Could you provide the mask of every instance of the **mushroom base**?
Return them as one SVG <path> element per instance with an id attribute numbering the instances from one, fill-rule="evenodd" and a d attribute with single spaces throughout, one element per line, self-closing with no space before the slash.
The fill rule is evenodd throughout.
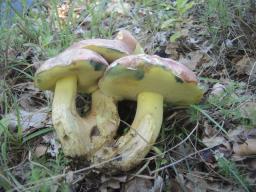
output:
<path id="1" fill-rule="evenodd" d="M 55 93 L 53 103 L 52 116 L 54 128 L 56 129 L 57 135 L 60 141 L 65 155 L 73 157 L 76 156 L 86 156 L 88 157 L 101 147 L 104 143 L 110 140 L 114 135 L 119 123 L 119 119 L 115 103 L 111 97 L 108 97 L 102 94 L 99 90 L 94 92 L 92 95 L 92 105 L 91 110 L 88 115 L 84 117 L 80 117 L 76 110 L 75 104 L 75 100 L 77 92 L 77 80 L 76 76 L 68 76 L 57 81 L 55 89 Z"/>
<path id="2" fill-rule="evenodd" d="M 160 131 L 162 123 L 163 115 L 163 96 L 159 94 L 150 92 L 143 92 L 138 95 L 137 105 L 137 109 L 136 113 L 135 118 L 128 133 L 118 139 L 118 140 L 99 150 L 94 157 L 93 161 L 96 163 L 104 161 L 113 158 L 113 161 L 103 166 L 105 167 L 116 168 L 114 169 L 126 171 L 132 168 L 141 162 L 147 154 L 156 140 Z"/>

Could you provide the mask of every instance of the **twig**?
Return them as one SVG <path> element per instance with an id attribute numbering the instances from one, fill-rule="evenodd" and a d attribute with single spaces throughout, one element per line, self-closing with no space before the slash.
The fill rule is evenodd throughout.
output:
<path id="1" fill-rule="evenodd" d="M 189 158 L 195 155 L 204 151 L 206 151 L 215 147 L 215 146 L 213 147 L 205 148 L 201 150 L 197 151 L 186 156 L 185 157 L 178 160 L 172 163 L 166 165 L 155 170 L 150 172 L 150 174 L 153 174 L 157 172 L 161 171 L 165 169 L 173 166 L 180 163 L 188 158 Z"/>

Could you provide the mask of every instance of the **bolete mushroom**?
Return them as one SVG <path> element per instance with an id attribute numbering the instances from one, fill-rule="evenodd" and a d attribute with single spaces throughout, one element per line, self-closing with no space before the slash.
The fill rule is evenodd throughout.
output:
<path id="1" fill-rule="evenodd" d="M 85 40 L 74 44 L 55 58 L 47 60 L 37 71 L 35 79 L 38 87 L 45 90 L 51 90 L 55 89 L 55 94 L 53 104 L 53 110 L 52 114 L 54 126 L 62 145 L 64 153 L 69 156 L 78 156 L 85 155 L 88 157 L 101 147 L 104 143 L 111 139 L 116 132 L 119 122 L 119 118 L 114 100 L 110 97 L 104 95 L 98 88 L 97 82 L 105 69 L 108 61 L 111 62 L 116 59 L 129 54 L 135 53 L 135 51 L 143 51 L 135 38 L 127 31 L 123 30 L 118 33 L 117 40 L 96 39 L 90 40 Z M 82 118 L 77 114 L 75 106 L 75 97 L 77 91 L 81 92 L 92 93 L 92 100 L 91 111 L 86 117 Z"/>
<path id="2" fill-rule="evenodd" d="M 119 118 L 115 102 L 111 97 L 107 97 L 98 90 L 98 81 L 108 65 L 107 61 L 102 57 L 93 51 L 85 49 L 69 49 L 55 57 L 48 60 L 37 70 L 35 77 L 36 86 L 44 90 L 54 90 L 54 97 L 52 109 L 52 116 L 53 124 L 61 143 L 65 155 L 73 157 L 85 155 L 89 156 L 93 151 L 98 149 L 103 143 L 114 135 L 119 123 Z M 88 93 L 92 93 L 92 103 L 90 113 L 84 117 L 80 117 L 75 106 L 76 91 Z"/>
<path id="3" fill-rule="evenodd" d="M 183 65 L 171 59 L 165 59 L 158 56 L 151 56 L 143 54 L 128 56 L 118 59 L 109 66 L 100 81 L 99 86 L 104 94 L 115 97 L 119 101 L 124 99 L 133 100 L 137 100 L 137 108 L 135 117 L 128 133 L 122 136 L 115 141 L 110 143 L 96 152 L 96 153 L 92 159 L 95 162 L 99 162 L 113 158 L 116 159 L 107 164 L 107 167 L 116 168 L 116 169 L 125 171 L 131 169 L 140 162 L 141 162 L 157 139 L 162 124 L 163 114 L 163 102 L 165 101 L 174 105 L 188 105 L 199 102 L 202 96 L 202 92 L 197 85 L 197 79 L 193 72 Z"/>

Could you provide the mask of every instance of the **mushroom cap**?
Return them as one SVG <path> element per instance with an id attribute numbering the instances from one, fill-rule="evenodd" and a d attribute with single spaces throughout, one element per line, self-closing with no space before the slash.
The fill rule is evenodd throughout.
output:
<path id="1" fill-rule="evenodd" d="M 119 31 L 116 35 L 115 39 L 118 40 L 122 41 L 123 42 L 127 45 L 133 50 L 135 50 L 138 43 L 138 42 L 135 38 L 129 31 L 123 29 Z"/>
<path id="2" fill-rule="evenodd" d="M 139 93 L 144 92 L 154 92 L 163 95 L 166 102 L 176 105 L 187 105 L 199 102 L 203 94 L 202 90 L 197 85 L 197 80 L 195 74 L 185 66 L 171 59 L 162 58 L 158 56 L 151 56 L 143 54 L 138 55 L 132 55 L 121 58 L 112 63 L 105 72 L 99 83 L 100 89 L 107 95 L 116 97 L 120 100 L 125 99 L 136 100 Z"/>
<path id="3" fill-rule="evenodd" d="M 88 40 L 83 40 L 79 42 L 75 43 L 69 48 L 68 49 L 80 48 L 84 48 L 89 49 L 96 52 L 105 58 L 108 62 L 112 62 L 115 60 L 127 55 L 131 54 L 134 50 L 133 51 L 133 46 L 128 46 L 130 45 L 126 44 L 120 40 L 116 40 L 98 39 L 90 39 Z"/>
<path id="4" fill-rule="evenodd" d="M 37 71 L 35 77 L 35 83 L 38 88 L 45 90 L 54 90 L 55 86 L 57 80 L 71 75 L 76 75 L 78 83 L 77 86 L 79 91 L 89 93 L 93 91 L 97 88 L 97 84 L 99 79 L 103 74 L 108 65 L 107 61 L 103 57 L 96 53 L 90 50 L 84 49 L 68 49 L 55 57 L 47 60 L 41 66 Z"/>
<path id="5" fill-rule="evenodd" d="M 132 49 L 132 53 L 135 54 L 140 54 L 144 53 L 144 51 L 141 45 L 140 44 L 130 32 L 126 30 L 122 29 L 123 30 L 120 30 L 117 34 L 115 39 L 119 40 L 123 42 L 127 45 Z"/>

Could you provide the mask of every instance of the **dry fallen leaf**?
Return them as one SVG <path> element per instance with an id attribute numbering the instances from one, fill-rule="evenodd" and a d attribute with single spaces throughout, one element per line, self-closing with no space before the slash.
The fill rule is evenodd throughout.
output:
<path id="1" fill-rule="evenodd" d="M 238 142 L 240 141 L 241 137 L 241 136 L 243 133 L 244 132 L 244 128 L 239 126 L 240 127 L 235 128 L 237 129 L 230 130 L 228 131 L 228 135 L 229 141 Z"/>
<path id="2" fill-rule="evenodd" d="M 242 144 L 234 143 L 233 146 L 233 150 L 235 154 L 242 156 L 255 155 L 256 153 L 256 139 L 248 139 Z"/>
<path id="3" fill-rule="evenodd" d="M 171 179 L 168 184 L 168 188 L 167 186 L 168 190 L 168 191 L 175 192 L 182 192 L 183 191 L 182 188 L 181 188 L 179 183 L 173 179 Z"/>
<path id="4" fill-rule="evenodd" d="M 45 145 L 39 144 L 41 145 L 36 146 L 34 153 L 37 158 L 38 158 L 46 154 L 48 147 Z"/>
<path id="5" fill-rule="evenodd" d="M 24 110 L 21 110 L 17 112 L 16 111 L 6 115 L 4 117 L 8 123 L 8 127 L 13 130 L 15 130 L 17 127 L 18 126 L 22 127 L 23 131 L 28 130 L 26 129 L 33 128 L 38 129 L 40 128 L 47 127 L 52 124 L 51 121 L 50 115 L 48 109 L 49 108 L 43 108 L 32 112 L 28 112 Z"/>
<path id="6" fill-rule="evenodd" d="M 153 192 L 155 191 L 152 191 L 153 185 L 153 183 L 148 179 L 137 177 L 136 177 L 124 185 L 124 190 L 123 188 L 122 192 L 151 192 L 151 191 Z"/>
<path id="7" fill-rule="evenodd" d="M 217 129 L 213 128 L 211 125 L 210 126 L 206 120 L 204 123 L 204 135 L 207 137 L 211 137 L 215 136 L 218 132 Z"/>
<path id="8" fill-rule="evenodd" d="M 117 177 L 119 176 L 114 177 L 102 175 L 101 180 L 100 192 L 108 192 L 110 188 L 111 189 L 120 189 L 121 187 L 121 183 L 122 183 L 126 182 L 127 178 L 127 176 L 121 176 Z"/>
<path id="9" fill-rule="evenodd" d="M 175 60 L 178 60 L 179 58 L 179 52 L 177 51 L 178 47 L 179 47 L 177 43 L 168 43 L 166 47 L 165 52 L 167 54 L 171 56 L 169 57 Z"/>
<path id="10" fill-rule="evenodd" d="M 244 74 L 249 75 L 256 78 L 256 59 L 252 58 L 249 57 L 245 55 L 244 57 L 237 62 L 235 66 L 237 70 L 237 73 L 240 74 Z"/>
<path id="11" fill-rule="evenodd" d="M 206 192 L 208 188 L 208 184 L 207 183 L 201 176 L 197 176 L 197 173 L 193 173 L 191 170 L 191 172 L 185 175 L 186 180 L 187 178 L 186 187 L 191 191 L 195 191 Z"/>
<path id="12" fill-rule="evenodd" d="M 227 142 L 225 138 L 221 136 L 215 136 L 211 137 L 204 137 L 202 140 L 202 141 L 204 144 L 205 145 L 210 148 L 220 145 L 226 142 Z"/>
<path id="13" fill-rule="evenodd" d="M 245 156 L 252 155 L 256 154 L 256 128 L 252 129 L 247 129 L 240 127 L 239 127 L 236 129 L 228 132 L 229 140 L 232 141 L 233 145 L 234 159 L 238 160 L 242 158 L 242 156 Z"/>
<path id="14" fill-rule="evenodd" d="M 252 102 L 248 101 L 244 103 L 243 104 L 240 109 L 240 110 L 242 117 L 246 118 L 251 120 L 253 125 L 256 125 L 256 102 Z"/>
<path id="15" fill-rule="evenodd" d="M 179 59 L 179 62 L 185 65 L 191 69 L 192 70 L 193 70 L 198 67 L 203 65 L 204 64 L 209 62 L 210 60 L 210 59 L 206 54 L 201 52 L 202 51 L 196 50 L 198 51 L 193 51 L 188 54 L 184 57 Z"/>
<path id="16" fill-rule="evenodd" d="M 153 187 L 151 191 L 154 192 L 161 192 L 163 188 L 164 184 L 163 178 L 161 176 L 157 176 L 154 181 L 154 183 Z"/>
<path id="17" fill-rule="evenodd" d="M 42 107 L 45 106 L 46 101 L 45 97 L 46 95 L 39 90 L 39 89 L 35 87 L 33 82 L 27 82 L 25 83 L 20 83 L 12 87 L 14 93 L 18 95 L 17 98 L 17 102 L 21 108 L 22 109 L 28 112 L 34 111 L 37 110 Z"/>

